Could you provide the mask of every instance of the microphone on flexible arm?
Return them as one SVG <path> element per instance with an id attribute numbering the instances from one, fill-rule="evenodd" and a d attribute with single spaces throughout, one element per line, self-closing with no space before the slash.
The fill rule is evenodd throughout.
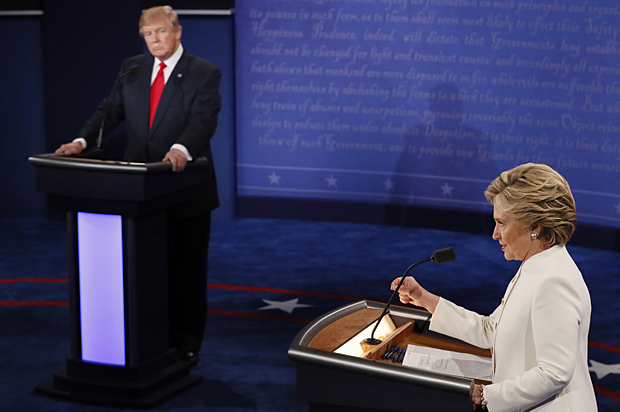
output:
<path id="1" fill-rule="evenodd" d="M 121 79 L 127 75 L 132 75 L 139 74 L 142 68 L 138 65 L 132 65 L 125 71 L 119 75 L 116 81 L 111 97 L 115 98 L 114 97 L 118 89 L 118 83 Z M 95 150 L 100 151 L 102 150 L 103 140 L 103 134 L 104 130 L 105 122 L 109 114 L 109 104 L 106 108 L 105 114 L 102 120 L 97 139 L 96 140 L 96 145 Z"/>
<path id="2" fill-rule="evenodd" d="M 438 264 L 439 264 L 451 261 L 455 259 L 455 253 L 453 248 L 443 248 L 435 251 L 431 257 L 417 262 L 409 266 L 405 271 L 397 287 L 393 292 L 386 305 L 383 311 L 376 321 L 376 325 L 373 329 L 370 337 L 363 340 L 363 343 L 371 345 L 377 345 L 382 342 L 379 338 L 374 338 L 374 334 L 380 322 L 385 315 L 389 313 L 388 309 L 394 297 L 402 285 L 408 273 L 415 267 L 425 262 L 433 261 Z"/>

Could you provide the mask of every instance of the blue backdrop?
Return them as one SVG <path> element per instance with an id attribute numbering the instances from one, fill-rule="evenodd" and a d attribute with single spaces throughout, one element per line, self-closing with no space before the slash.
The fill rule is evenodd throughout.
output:
<path id="1" fill-rule="evenodd" d="M 436 207 L 475 211 L 491 211 L 483 196 L 484 189 L 500 172 L 525 162 L 547 163 L 562 173 L 573 187 L 580 221 L 620 228 L 620 58 L 620 6 L 609 6 L 606 1 L 366 0 L 238 0 L 236 17 L 237 109 L 237 191 L 240 196 L 334 200 Z"/>

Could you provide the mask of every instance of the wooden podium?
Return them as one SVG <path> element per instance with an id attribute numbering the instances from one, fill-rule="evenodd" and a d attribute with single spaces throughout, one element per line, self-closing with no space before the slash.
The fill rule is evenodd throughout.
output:
<path id="1" fill-rule="evenodd" d="M 489 357 L 490 352 L 429 331 L 428 326 L 431 314 L 426 311 L 391 305 L 389 315 L 397 329 L 375 347 L 367 347 L 362 356 L 356 357 L 334 352 L 376 321 L 386 304 L 369 301 L 361 301 L 340 308 L 328 313 L 317 319 L 300 331 L 289 348 L 288 357 L 297 363 L 297 390 L 299 399 L 310 403 L 310 412 L 376 412 L 381 411 L 404 412 L 471 412 L 471 393 L 475 380 L 415 369 L 381 359 L 381 355 L 392 345 L 404 346 L 411 344 Z"/>
<path id="2" fill-rule="evenodd" d="M 54 373 L 52 379 L 34 388 L 39 393 L 74 401 L 140 408 L 148 408 L 184 389 L 200 382 L 203 378 L 189 374 L 192 363 L 179 361 L 176 351 L 169 347 L 168 312 L 167 227 L 167 209 L 184 200 L 191 189 L 202 181 L 207 160 L 202 158 L 190 163 L 183 172 L 173 173 L 169 162 L 147 163 L 132 163 L 79 158 L 50 154 L 31 156 L 28 161 L 36 167 L 36 189 L 47 194 L 50 207 L 67 211 L 67 231 L 70 323 L 70 354 L 64 368 Z"/>

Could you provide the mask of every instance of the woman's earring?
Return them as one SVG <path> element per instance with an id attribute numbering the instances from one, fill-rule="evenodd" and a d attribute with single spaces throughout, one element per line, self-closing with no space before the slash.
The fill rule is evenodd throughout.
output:
<path id="1" fill-rule="evenodd" d="M 537 236 L 537 235 L 534 231 L 533 233 L 532 231 L 531 236 L 532 241 L 535 240 L 536 240 Z"/>

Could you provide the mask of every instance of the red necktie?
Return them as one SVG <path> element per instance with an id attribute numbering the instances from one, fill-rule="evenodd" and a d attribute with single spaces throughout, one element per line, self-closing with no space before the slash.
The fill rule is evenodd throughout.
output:
<path id="1" fill-rule="evenodd" d="M 160 69 L 151 87 L 150 104 L 150 114 L 149 129 L 151 128 L 156 111 L 165 85 L 164 76 L 164 70 L 166 66 L 165 62 L 160 62 Z"/>

